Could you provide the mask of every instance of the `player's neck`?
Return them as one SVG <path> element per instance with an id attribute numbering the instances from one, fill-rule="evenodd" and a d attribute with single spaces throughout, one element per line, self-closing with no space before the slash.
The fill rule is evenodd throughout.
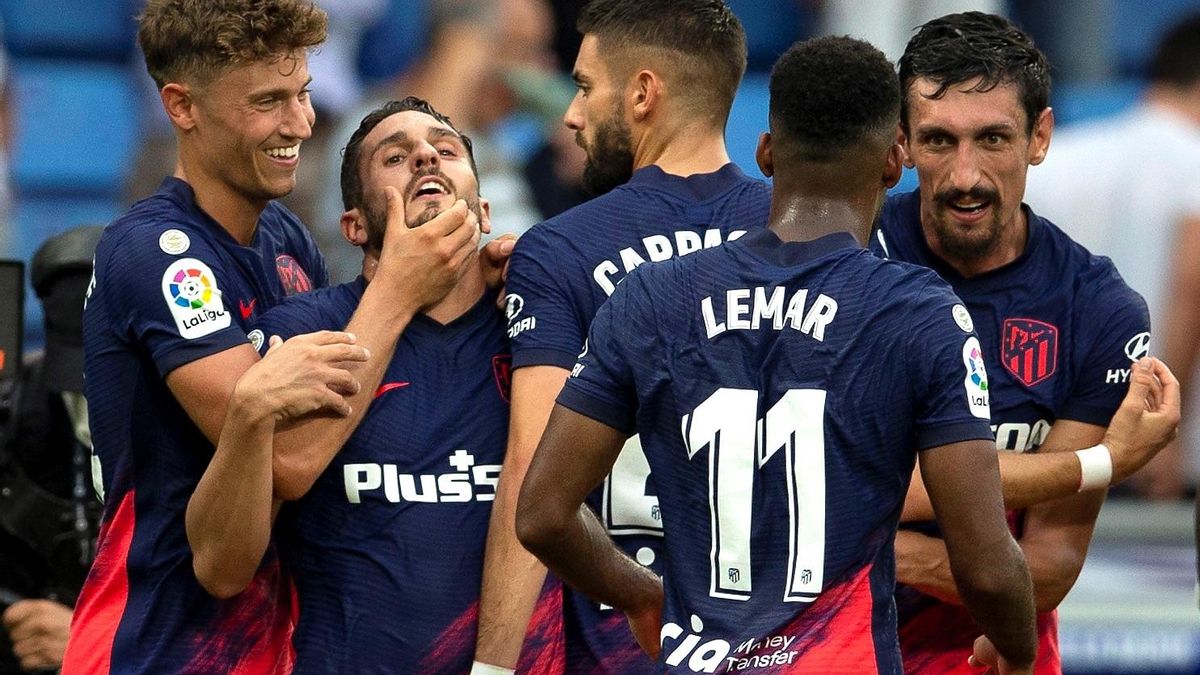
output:
<path id="1" fill-rule="evenodd" d="M 669 130 L 662 134 L 646 133 L 634 149 L 634 171 L 654 164 L 668 174 L 684 177 L 714 172 L 730 162 L 722 133 L 702 128 L 693 125 Z"/>
<path id="2" fill-rule="evenodd" d="M 238 194 L 223 182 L 207 174 L 194 165 L 186 161 L 181 150 L 180 159 L 177 163 L 174 176 L 188 183 L 192 188 L 198 206 L 243 246 L 249 245 L 253 238 L 258 219 L 266 205 L 266 202 L 252 201 Z"/>
<path id="3" fill-rule="evenodd" d="M 425 309 L 422 313 L 440 324 L 448 324 L 468 312 L 479 300 L 485 288 L 482 272 L 478 265 L 472 265 L 459 281 L 441 301 Z M 365 252 L 362 269 L 362 275 L 368 284 L 372 281 L 378 266 L 378 253 Z"/>
<path id="4" fill-rule="evenodd" d="M 862 245 L 866 244 L 865 239 L 874 218 L 874 206 L 865 198 L 854 199 L 843 195 L 808 194 L 795 192 L 781 193 L 777 186 L 772 199 L 769 221 L 769 228 L 783 241 L 811 241 L 831 234 L 848 232 Z"/>

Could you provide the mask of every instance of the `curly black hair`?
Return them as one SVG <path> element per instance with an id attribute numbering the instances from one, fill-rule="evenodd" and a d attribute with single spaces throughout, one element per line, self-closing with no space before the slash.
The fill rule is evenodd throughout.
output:
<path id="1" fill-rule="evenodd" d="M 670 51 L 682 81 L 684 93 L 722 119 L 726 118 L 747 65 L 746 37 L 742 24 L 723 0 L 592 0 L 581 11 L 576 26 L 582 35 L 596 35 L 606 56 L 636 48 L 656 48 Z"/>
<path id="2" fill-rule="evenodd" d="M 361 205 L 363 200 L 363 191 L 360 168 L 361 146 L 367 135 L 383 120 L 395 114 L 408 111 L 415 111 L 429 115 L 457 132 L 466 150 L 471 167 L 478 181 L 478 172 L 473 152 L 473 147 L 471 139 L 454 126 L 449 117 L 437 111 L 426 101 L 413 95 L 400 100 L 392 100 L 365 115 L 342 151 L 342 161 L 340 173 L 340 181 L 344 208 L 348 211 Z"/>
<path id="3" fill-rule="evenodd" d="M 1149 77 L 1152 82 L 1186 87 L 1200 84 L 1200 13 L 1195 13 L 1175 24 L 1163 37 L 1158 44 L 1155 55 L 1149 67 Z"/>
<path id="4" fill-rule="evenodd" d="M 901 124 L 908 133 L 911 85 L 918 78 L 927 78 L 940 86 L 929 98 L 940 99 L 950 87 L 979 79 L 971 91 L 985 92 L 1003 84 L 1016 84 L 1026 116 L 1026 132 L 1031 133 L 1038 117 L 1049 105 L 1051 82 L 1048 62 L 1045 56 L 1036 46 L 1030 36 L 1003 17 L 980 12 L 966 12 L 947 15 L 924 24 L 909 42 L 899 62 L 899 74 L 904 98 L 901 113 Z"/>
<path id="5" fill-rule="evenodd" d="M 866 140 L 894 138 L 900 103 L 899 81 L 891 63 L 882 52 L 867 42 L 847 37 L 822 37 L 794 44 L 774 65 L 770 79 L 770 127 L 778 142 L 788 144 L 797 149 L 805 161 L 831 161 L 837 159 L 843 150 Z"/>

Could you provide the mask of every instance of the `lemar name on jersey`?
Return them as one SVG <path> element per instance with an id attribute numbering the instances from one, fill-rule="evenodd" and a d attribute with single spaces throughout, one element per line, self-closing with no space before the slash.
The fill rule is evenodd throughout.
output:
<path id="1" fill-rule="evenodd" d="M 757 330 L 764 325 L 780 331 L 785 325 L 823 342 L 825 329 L 835 317 L 838 305 L 836 300 L 824 294 L 819 294 L 812 302 L 806 313 L 804 309 L 808 296 L 808 289 L 798 289 L 785 301 L 786 290 L 782 287 L 766 288 L 759 287 L 752 289 L 731 289 L 726 291 L 724 321 L 717 322 L 712 296 L 706 297 L 701 301 L 701 310 L 708 338 L 711 339 L 729 330 Z"/>
<path id="2" fill-rule="evenodd" d="M 400 473 L 396 464 L 354 463 L 344 465 L 343 472 L 346 496 L 349 503 L 358 504 L 362 502 L 363 493 L 382 489 L 384 498 L 389 502 L 432 503 L 458 503 L 474 501 L 493 501 L 501 469 L 499 464 L 475 465 L 474 457 L 469 451 L 458 449 L 449 457 L 448 462 L 455 471 L 441 474 L 418 474 Z"/>
<path id="3" fill-rule="evenodd" d="M 644 262 L 661 262 L 677 256 L 683 256 L 703 249 L 716 247 L 723 243 L 721 229 L 711 228 L 704 231 L 703 235 L 697 232 L 689 230 L 676 231 L 671 236 L 655 234 L 642 239 L 643 255 L 632 247 L 627 247 L 619 250 L 619 260 L 604 260 L 593 269 L 593 278 L 606 295 L 611 295 L 623 277 L 614 279 L 614 275 L 623 270 L 626 275 Z M 746 230 L 735 230 L 730 232 L 727 241 L 734 241 L 746 234 Z"/>

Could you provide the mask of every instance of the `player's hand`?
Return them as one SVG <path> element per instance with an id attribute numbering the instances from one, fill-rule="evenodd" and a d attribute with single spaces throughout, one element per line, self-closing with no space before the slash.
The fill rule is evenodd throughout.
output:
<path id="1" fill-rule="evenodd" d="M 1180 393 L 1178 381 L 1163 362 L 1153 357 L 1146 357 L 1133 364 L 1128 392 L 1111 420 L 1103 441 L 1110 451 L 1113 465 L 1112 483 L 1120 482 L 1138 470 L 1175 438 L 1180 420 Z"/>
<path id="2" fill-rule="evenodd" d="M 483 248 L 480 254 L 480 264 L 483 274 L 485 283 L 488 288 L 499 288 L 496 303 L 498 308 L 504 309 L 506 293 L 504 285 L 506 282 L 510 258 L 517 239 L 516 235 L 510 234 L 505 234 L 487 243 Z"/>
<path id="3" fill-rule="evenodd" d="M 397 301 L 415 312 L 441 300 L 476 261 L 481 225 L 464 200 L 458 200 L 451 207 L 420 227 L 409 228 L 405 219 L 404 202 L 397 190 L 390 186 L 385 188 L 387 207 L 387 226 L 377 271 L 372 283 L 383 283 L 396 290 Z"/>
<path id="4" fill-rule="evenodd" d="M 981 636 L 976 639 L 973 648 L 973 653 L 968 660 L 968 665 L 975 668 L 986 669 L 988 673 L 997 673 L 1001 675 L 1031 675 L 1033 666 L 1018 668 L 1010 665 L 998 652 L 991 641 L 985 636 Z"/>
<path id="5" fill-rule="evenodd" d="M 626 616 L 632 632 L 639 646 L 652 660 L 657 661 L 661 648 L 662 613 L 663 603 L 663 590 L 661 580 L 658 579 L 656 587 L 643 605 L 626 611 Z"/>
<path id="6" fill-rule="evenodd" d="M 57 668 L 62 663 L 73 613 L 69 607 L 50 600 L 32 599 L 14 603 L 3 614 L 3 622 L 13 646 L 13 653 L 19 660 L 22 669 Z"/>
<path id="7" fill-rule="evenodd" d="M 270 337 L 270 347 L 263 359 L 249 368 L 238 380 L 230 407 L 250 414 L 273 417 L 276 423 L 290 421 L 318 411 L 325 411 L 341 416 L 350 415 L 351 407 L 346 398 L 357 393 L 362 387 L 351 371 L 371 357 L 368 350 L 355 344 L 354 334 L 331 331 L 321 331 L 297 336 L 285 341 L 276 336 Z"/>

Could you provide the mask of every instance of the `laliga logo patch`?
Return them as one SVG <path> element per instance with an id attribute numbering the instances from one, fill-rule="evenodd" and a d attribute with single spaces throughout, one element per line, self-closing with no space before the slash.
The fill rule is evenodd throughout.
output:
<path id="1" fill-rule="evenodd" d="M 188 258 L 175 261 L 165 271 L 162 280 L 162 292 L 181 336 L 186 339 L 193 339 L 213 333 L 231 325 L 231 318 L 223 305 L 221 292 L 218 287 L 212 270 L 204 263 L 195 259 Z"/>
<path id="2" fill-rule="evenodd" d="M 1149 332 L 1143 332 L 1136 335 L 1127 342 L 1124 349 L 1127 356 L 1131 361 L 1135 362 L 1144 357 L 1148 356 L 1150 351 L 1150 340 L 1151 336 Z"/>
<path id="3" fill-rule="evenodd" d="M 171 255 L 178 255 L 187 251 L 190 246 L 190 239 L 185 233 L 177 229 L 168 229 L 160 235 L 159 244 L 162 251 Z"/>
<path id="4" fill-rule="evenodd" d="M 964 382 L 969 408 L 972 414 L 983 419 L 990 419 L 989 387 L 980 344 L 977 338 L 971 337 L 965 341 L 962 351 L 963 360 L 966 370 Z"/>

